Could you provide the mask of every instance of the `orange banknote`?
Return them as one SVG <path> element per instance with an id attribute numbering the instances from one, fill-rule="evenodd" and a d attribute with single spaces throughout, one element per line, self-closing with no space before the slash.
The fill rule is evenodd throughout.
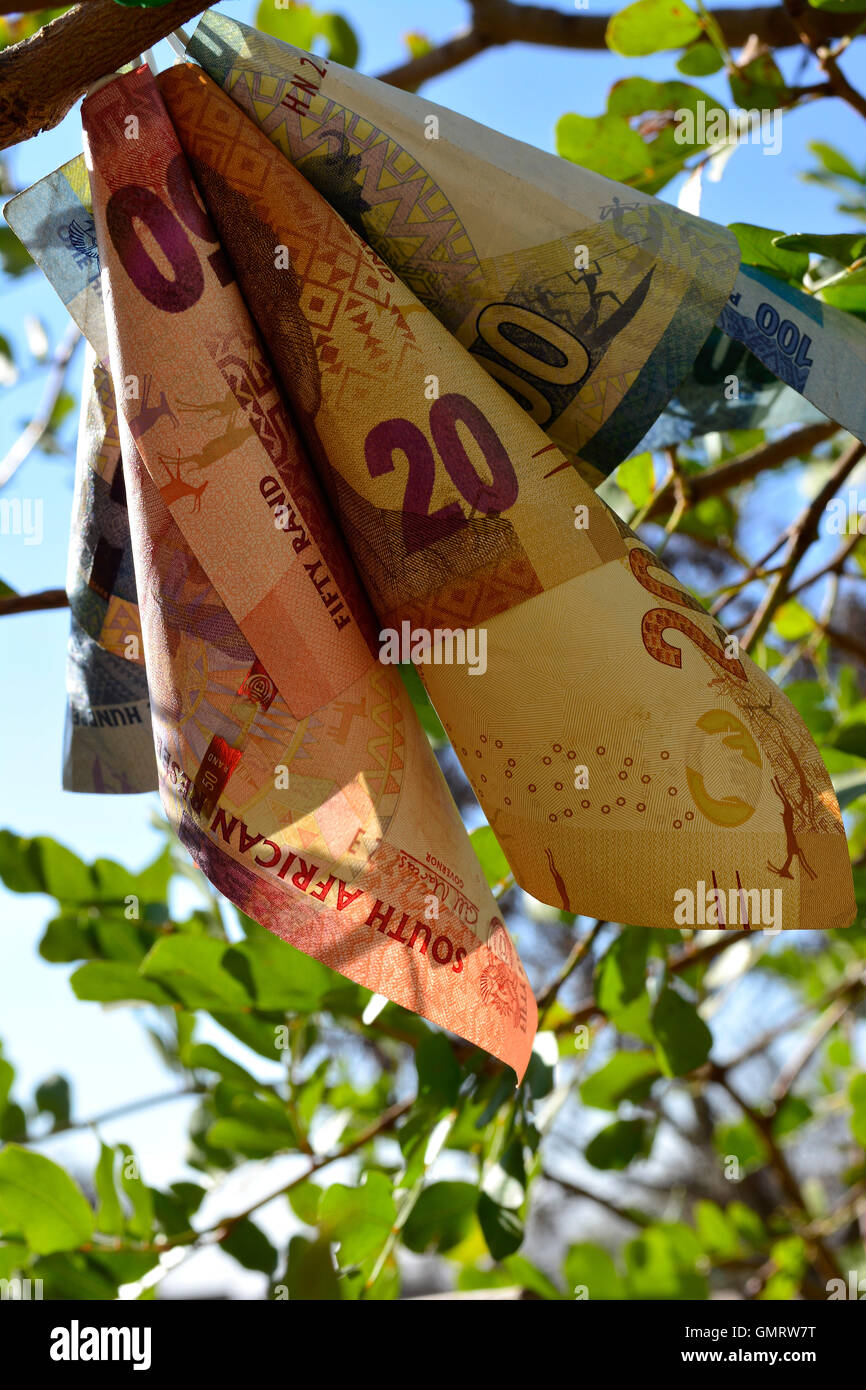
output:
<path id="1" fill-rule="evenodd" d="M 377 623 L 285 404 L 227 256 L 197 188 L 152 76 L 143 68 L 106 83 L 81 108 L 105 306 L 162 799 L 177 834 L 219 891 L 276 934 L 354 980 L 486 1048 L 523 1075 L 536 1029 L 536 1006 L 520 962 L 398 672 L 377 661 Z"/>
<path id="2" fill-rule="evenodd" d="M 221 90 L 190 64 L 164 73 L 159 82 L 176 129 L 376 611 L 382 660 L 414 654 L 435 706 L 520 884 L 538 898 L 572 911 L 651 926 L 839 927 L 850 924 L 856 910 L 844 826 L 828 775 L 808 731 L 786 697 L 592 491 L 557 447 Z"/>

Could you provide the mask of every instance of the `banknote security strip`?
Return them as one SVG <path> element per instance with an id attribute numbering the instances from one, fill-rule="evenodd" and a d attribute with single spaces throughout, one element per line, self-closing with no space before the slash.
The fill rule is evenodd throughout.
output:
<path id="1" fill-rule="evenodd" d="M 152 737 L 164 807 L 180 839 L 219 890 L 275 933 L 354 979 L 491 1050 L 523 1074 L 535 1027 L 535 1003 L 520 962 L 398 674 L 377 659 L 380 630 L 484 630 L 487 670 L 477 679 L 461 664 L 423 665 L 419 672 L 519 883 L 542 902 L 615 921 L 670 927 L 681 883 L 712 884 L 723 925 L 759 926 L 763 892 L 785 926 L 847 926 L 855 912 L 844 826 L 820 755 L 785 695 L 745 657 L 729 656 L 724 632 L 584 481 L 607 471 L 646 436 L 716 322 L 766 363 L 757 334 L 773 337 L 776 376 L 825 409 L 821 347 L 834 318 L 740 268 L 729 233 L 441 111 L 447 159 L 417 132 L 418 100 L 208 13 L 189 45 L 196 59 L 154 78 L 145 67 L 108 83 L 84 102 L 85 161 L 73 161 L 11 202 L 7 216 L 92 342 L 90 398 L 103 402 L 81 448 L 69 579 L 80 655 L 73 708 L 112 709 L 111 678 L 96 663 L 109 654 L 148 689 L 140 723 L 108 723 L 102 750 L 81 741 L 100 726 L 76 723 L 81 759 L 67 758 L 68 780 L 99 790 L 140 790 L 128 770 Z M 479 160 L 487 178 L 534 183 L 517 229 L 483 219 Z M 172 266 L 171 277 L 148 255 L 142 224 Z M 856 324 L 845 352 L 863 353 Z"/>

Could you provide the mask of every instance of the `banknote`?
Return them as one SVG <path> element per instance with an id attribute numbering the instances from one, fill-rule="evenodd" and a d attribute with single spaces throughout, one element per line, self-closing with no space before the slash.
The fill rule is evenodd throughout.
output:
<path id="1" fill-rule="evenodd" d="M 802 292 L 755 266 L 740 267 L 733 290 L 720 316 L 719 325 L 727 334 L 743 343 L 783 381 L 803 395 L 828 418 L 844 426 L 859 439 L 866 440 L 866 327 L 858 319 Z"/>
<path id="2" fill-rule="evenodd" d="M 564 450 L 606 474 L 640 441 L 690 367 L 732 288 L 740 257 L 735 238 L 728 231 L 475 123 L 447 109 L 282 43 L 214 11 L 206 12 L 193 35 L 187 52 L 218 82 L 407 284 Z"/>
<path id="3" fill-rule="evenodd" d="M 819 422 L 826 417 L 794 389 L 779 378 L 742 344 L 715 327 L 699 353 L 692 368 L 665 409 L 633 451 L 637 453 L 662 449 L 697 439 L 709 433 L 753 429 L 773 430 L 787 424 Z"/>
<path id="4" fill-rule="evenodd" d="M 691 367 L 714 322 L 819 410 L 861 438 L 866 437 L 866 328 L 854 319 L 745 266 L 738 271 L 731 232 L 486 128 L 444 108 L 264 35 L 218 12 L 208 11 L 192 36 L 188 51 L 253 120 L 563 448 L 605 474 L 634 449 Z"/>
<path id="5" fill-rule="evenodd" d="M 367 987 L 482 1046 L 524 1074 L 537 1021 L 534 998 L 478 861 L 398 672 L 376 661 L 376 623 L 241 296 L 234 269 L 200 197 L 150 71 L 144 67 L 107 83 L 83 102 L 82 112 L 128 506 L 162 801 L 182 843 L 219 890 L 276 935 Z M 128 388 L 151 381 L 151 409 Z"/>
<path id="6" fill-rule="evenodd" d="M 830 782 L 809 733 L 788 700 L 581 478 L 566 456 L 224 92 L 192 64 L 163 73 L 158 82 L 182 146 L 376 610 L 383 664 L 416 643 L 420 675 L 519 883 L 537 898 L 568 910 L 649 926 L 686 925 L 689 895 L 713 897 L 719 925 L 836 927 L 850 924 L 855 910 L 845 833 Z"/>
<path id="7" fill-rule="evenodd" d="M 631 430 L 618 446 L 632 453 L 667 447 L 711 432 L 756 428 L 771 429 L 790 423 L 807 423 L 821 419 L 823 414 L 800 393 L 796 383 L 786 384 L 786 359 L 776 363 L 778 375 L 736 337 L 748 337 L 745 327 L 732 338 L 714 326 L 673 396 L 643 436 L 635 440 Z M 88 179 L 81 156 L 21 193 L 6 205 L 7 219 L 52 284 L 103 362 L 107 360 L 107 343 Z M 351 216 L 349 201 L 320 174 L 320 165 L 314 162 L 303 171 L 314 179 L 318 173 L 318 186 L 349 221 L 369 234 L 372 229 Z M 620 461 L 615 452 L 594 454 L 595 463 L 575 460 L 586 479 L 595 484 Z M 487 354 L 482 362 L 521 403 L 528 400 Z M 376 239 L 381 253 L 402 274 L 408 273 L 386 237 Z M 437 298 L 426 290 L 429 274 L 415 284 L 421 298 L 437 313 Z M 659 397 L 647 397 L 646 420 L 657 406 Z M 471 349 L 478 354 L 482 346 L 481 339 Z M 736 376 L 736 392 L 731 389 L 731 376 Z M 514 340 L 506 350 L 514 356 Z"/>
<path id="8" fill-rule="evenodd" d="M 77 156 L 10 200 L 4 207 L 4 216 L 21 241 L 30 249 L 34 260 L 60 297 L 73 319 L 93 348 L 100 363 L 107 363 L 108 347 L 102 299 L 98 250 L 92 213 L 89 179 L 83 156 Z"/>
<path id="9" fill-rule="evenodd" d="M 101 793 L 135 793 L 156 789 L 157 783 L 148 693 L 113 386 L 109 375 L 88 345 L 84 370 L 67 577 L 71 622 L 67 661 L 67 716 L 64 742 L 63 785 L 66 790 Z"/>

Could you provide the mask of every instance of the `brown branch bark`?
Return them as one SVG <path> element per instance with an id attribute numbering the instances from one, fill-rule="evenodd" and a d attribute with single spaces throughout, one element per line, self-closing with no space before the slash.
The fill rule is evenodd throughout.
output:
<path id="1" fill-rule="evenodd" d="M 800 428 L 731 460 L 717 468 L 685 478 L 689 505 L 695 505 L 708 498 L 718 496 L 770 469 L 778 467 L 796 457 L 810 453 L 816 446 L 831 437 L 839 427 L 831 422 L 817 422 Z M 669 514 L 675 502 L 675 477 L 665 483 L 647 509 L 642 522 Z"/>
<path id="2" fill-rule="evenodd" d="M 176 0 L 157 8 L 125 8 L 110 0 L 84 0 L 29 39 L 0 53 L 0 150 L 57 125 L 90 84 L 129 61 L 205 9 L 202 0 Z M 514 42 L 587 51 L 603 51 L 609 14 L 570 14 L 545 7 L 503 0 L 471 0 L 468 31 L 380 75 L 389 84 L 409 91 L 485 50 Z M 712 12 L 730 48 L 741 48 L 753 34 L 774 49 L 796 45 L 800 40 L 782 4 L 745 9 L 722 7 Z M 860 15 L 814 11 L 810 16 L 810 36 L 817 42 L 847 36 L 857 27 Z"/>
<path id="3" fill-rule="evenodd" d="M 816 537 L 822 516 L 830 501 L 866 453 L 866 446 L 855 439 L 837 462 L 828 480 L 813 500 L 804 510 L 794 525 L 785 557 L 764 598 L 756 610 L 742 639 L 742 645 L 746 650 L 763 635 L 777 610 L 787 596 L 790 582 L 800 562 Z"/>
<path id="4" fill-rule="evenodd" d="M 109 0 L 84 0 L 30 38 L 0 53 L 0 148 L 5 148 L 57 125 L 92 82 L 124 65 L 206 8 L 199 0 L 174 0 L 161 8 L 128 8 Z"/>
<path id="5" fill-rule="evenodd" d="M 62 608 L 69 606 L 69 599 L 65 590 L 57 588 L 26 595 L 12 595 L 0 598 L 0 616 L 4 616 L 19 613 Z"/>

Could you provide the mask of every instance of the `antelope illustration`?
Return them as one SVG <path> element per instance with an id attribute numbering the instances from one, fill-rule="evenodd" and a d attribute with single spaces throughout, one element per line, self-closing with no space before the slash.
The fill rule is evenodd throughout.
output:
<path id="1" fill-rule="evenodd" d="M 197 487 L 183 480 L 180 475 L 181 466 L 185 460 L 181 459 L 178 450 L 178 456 L 175 461 L 176 471 L 172 474 L 171 461 L 159 455 L 158 461 L 166 468 L 170 481 L 159 488 L 164 501 L 169 508 L 183 496 L 190 496 L 194 498 L 192 509 L 193 514 L 200 511 L 202 493 L 208 485 L 207 480 Z"/>
<path id="2" fill-rule="evenodd" d="M 178 421 L 168 402 L 165 391 L 161 392 L 159 403 L 155 405 L 149 404 L 149 396 L 153 377 L 147 373 L 144 377 L 144 391 L 139 411 L 136 417 L 129 424 L 130 432 L 136 440 L 140 439 L 141 435 L 151 428 L 157 419 L 165 415 L 177 426 Z"/>
<path id="3" fill-rule="evenodd" d="M 196 452 L 182 457 L 178 462 L 191 464 L 200 469 L 207 468 L 236 449 L 247 438 L 249 429 L 244 410 L 229 391 L 226 396 L 219 400 L 204 402 L 178 402 L 178 409 L 183 412 L 195 413 L 204 416 L 208 425 L 221 418 L 225 423 L 222 432 L 206 442 Z"/>

